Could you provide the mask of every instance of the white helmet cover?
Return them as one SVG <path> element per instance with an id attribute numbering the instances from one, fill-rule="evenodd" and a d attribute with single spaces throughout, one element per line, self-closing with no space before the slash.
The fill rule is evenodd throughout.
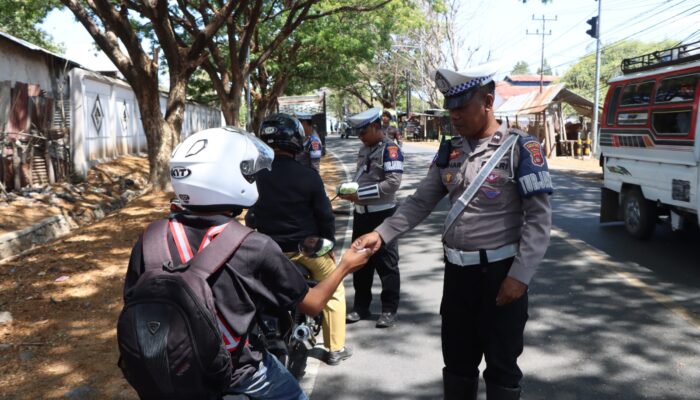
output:
<path id="1" fill-rule="evenodd" d="M 185 207 L 189 206 L 208 209 L 216 209 L 236 207 L 250 207 L 258 200 L 258 192 L 254 177 L 255 173 L 263 169 L 270 169 L 274 155 L 273 150 L 253 135 L 234 127 L 221 127 L 198 132 L 188 137 L 173 150 L 170 162 L 171 180 L 175 193 Z"/>

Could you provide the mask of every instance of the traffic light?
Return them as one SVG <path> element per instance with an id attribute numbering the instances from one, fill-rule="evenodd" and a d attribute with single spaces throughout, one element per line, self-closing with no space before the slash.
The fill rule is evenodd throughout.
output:
<path id="1" fill-rule="evenodd" d="M 598 30 L 598 16 L 595 16 L 585 21 L 592 27 L 586 31 L 587 34 L 593 38 L 598 38 L 599 33 Z"/>

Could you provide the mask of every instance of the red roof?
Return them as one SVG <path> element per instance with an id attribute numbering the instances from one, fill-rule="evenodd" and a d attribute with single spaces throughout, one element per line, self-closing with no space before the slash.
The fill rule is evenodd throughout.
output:
<path id="1" fill-rule="evenodd" d="M 514 83 L 521 82 L 540 82 L 540 75 L 509 75 L 504 78 L 505 81 L 509 81 Z M 559 77 L 548 75 L 544 75 L 542 78 L 543 82 L 550 83 L 557 79 Z"/>
<path id="2" fill-rule="evenodd" d="M 506 100 L 512 97 L 532 92 L 539 91 L 539 86 L 515 86 L 507 82 L 503 81 L 496 82 L 496 94 Z"/>

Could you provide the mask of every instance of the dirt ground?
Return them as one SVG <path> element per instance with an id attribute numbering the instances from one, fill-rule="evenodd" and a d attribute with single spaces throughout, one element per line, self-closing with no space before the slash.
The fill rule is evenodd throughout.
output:
<path id="1" fill-rule="evenodd" d="M 30 251 L 22 256 L 0 264 L 0 311 L 9 311 L 14 319 L 10 324 L 0 325 L 0 399 L 137 399 L 136 395 L 123 378 L 117 366 L 116 321 L 122 306 L 122 287 L 131 247 L 148 222 L 166 216 L 171 193 L 147 193 L 97 223 L 79 228 L 70 235 Z M 57 212 L 51 207 L 24 209 L 17 203 L 12 210 L 1 208 L 0 225 L 21 228 Z M 143 177 L 147 172 L 147 162 L 137 157 L 126 157 L 101 168 L 109 175 L 125 173 Z M 322 176 L 331 197 L 343 174 L 328 155 L 322 162 Z M 89 200 L 100 201 L 100 196 L 86 197 L 85 203 L 71 205 L 77 207 L 90 207 Z M 111 187 L 114 183 L 108 178 L 101 187 Z M 96 176 L 103 173 L 95 171 Z"/>
<path id="2" fill-rule="evenodd" d="M 115 161 L 102 164 L 90 170 L 85 181 L 74 185 L 66 183 L 57 183 L 42 191 L 31 193 L 31 197 L 19 196 L 14 196 L 14 200 L 10 202 L 0 200 L 0 235 L 30 226 L 49 216 L 64 214 L 70 220 L 89 222 L 84 212 L 99 202 L 106 202 L 118 197 L 127 190 L 133 191 L 144 187 L 147 179 L 147 161 L 144 157 L 127 156 Z"/>

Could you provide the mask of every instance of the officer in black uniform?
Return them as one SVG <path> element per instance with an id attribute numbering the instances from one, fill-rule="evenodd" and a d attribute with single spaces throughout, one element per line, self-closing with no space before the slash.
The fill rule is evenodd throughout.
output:
<path id="1" fill-rule="evenodd" d="M 451 122 L 459 136 L 443 143 L 425 178 L 394 214 L 372 232 L 355 241 L 354 246 L 377 248 L 383 242 L 390 243 L 426 218 L 441 199 L 448 196 L 452 204 L 442 236 L 445 259 L 444 287 L 440 312 L 442 317 L 443 373 L 445 400 L 476 400 L 479 378 L 479 364 L 484 357 L 487 366 L 484 372 L 488 400 L 519 400 L 522 373 L 516 361 L 523 350 L 523 334 L 528 315 L 528 286 L 547 249 L 551 224 L 551 209 L 548 196 L 554 191 L 541 146 L 535 138 L 498 122 L 494 116 L 494 75 L 498 70 L 498 63 L 490 63 L 462 72 L 439 69 L 434 80 L 445 97 L 444 107 L 450 111 Z"/>
<path id="2" fill-rule="evenodd" d="M 303 165 L 294 157 L 304 151 L 305 130 L 297 119 L 285 114 L 273 114 L 265 119 L 261 127 L 260 138 L 274 149 L 275 155 L 271 171 L 264 170 L 259 172 L 256 177 L 260 196 L 257 202 L 250 210 L 248 219 L 261 232 L 270 236 L 290 259 L 305 266 L 311 273 L 314 280 L 321 281 L 327 278 L 335 269 L 335 260 L 332 252 L 321 257 L 311 258 L 299 253 L 298 246 L 301 241 L 310 236 L 318 236 L 335 242 L 335 218 L 321 178 L 317 172 L 308 165 Z M 341 282 L 324 309 L 322 321 L 324 344 L 328 349 L 326 361 L 331 365 L 335 365 L 352 355 L 352 348 L 345 344 L 346 323 L 345 319 L 346 307 L 344 286 Z"/>
<path id="3" fill-rule="evenodd" d="M 297 252 L 300 241 L 309 236 L 317 235 L 335 242 L 335 220 L 330 203 L 319 175 L 309 166 L 303 165 L 294 158 L 302 151 L 305 140 L 303 129 L 298 120 L 288 114 L 272 114 L 262 124 L 260 138 L 275 150 L 275 157 L 272 171 L 263 170 L 256 176 L 260 199 L 249 211 L 247 218 L 248 224 L 271 237 L 278 243 L 284 252 Z M 309 207 L 291 207 L 291 205 L 303 204 Z M 294 212 L 289 211 L 293 208 Z"/>
<path id="4" fill-rule="evenodd" d="M 352 201 L 355 205 L 353 221 L 353 240 L 358 237 L 373 230 L 396 210 L 396 194 L 401 182 L 404 157 L 399 147 L 382 132 L 380 117 L 382 111 L 378 108 L 373 108 L 353 116 L 348 119 L 352 128 L 358 131 L 358 135 L 363 144 L 359 151 L 355 181 L 359 187 L 356 194 L 340 195 L 341 198 Z M 400 284 L 398 243 L 394 242 L 380 248 L 370 260 L 362 272 L 353 275 L 355 294 L 353 311 L 346 317 L 349 324 L 370 317 L 371 291 L 375 268 L 382 282 L 381 303 L 381 313 L 376 324 L 376 328 L 386 328 L 394 325 L 400 297 Z"/>

